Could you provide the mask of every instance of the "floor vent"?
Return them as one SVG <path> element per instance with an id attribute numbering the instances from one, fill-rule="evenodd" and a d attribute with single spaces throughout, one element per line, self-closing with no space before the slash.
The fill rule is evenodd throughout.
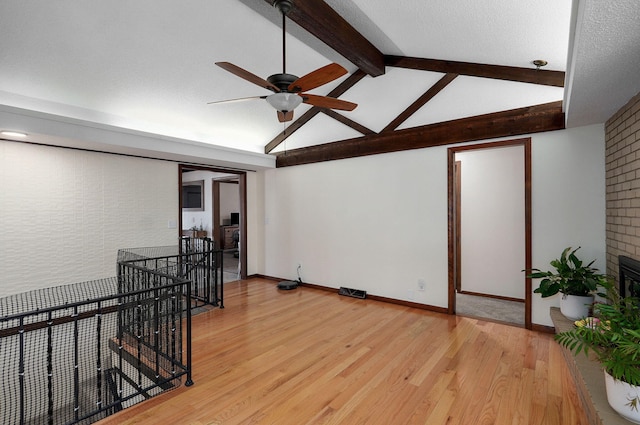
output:
<path id="1" fill-rule="evenodd" d="M 366 291 L 361 290 L 342 287 L 340 287 L 339 290 L 339 294 L 342 295 L 348 296 L 361 299 L 365 299 L 366 297 Z"/>

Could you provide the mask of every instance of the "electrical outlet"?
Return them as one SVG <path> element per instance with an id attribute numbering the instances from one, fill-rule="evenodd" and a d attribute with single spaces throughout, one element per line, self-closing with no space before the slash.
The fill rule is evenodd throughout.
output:
<path id="1" fill-rule="evenodd" d="M 420 291 L 424 291 L 426 286 L 426 283 L 424 279 L 418 279 L 418 290 Z"/>

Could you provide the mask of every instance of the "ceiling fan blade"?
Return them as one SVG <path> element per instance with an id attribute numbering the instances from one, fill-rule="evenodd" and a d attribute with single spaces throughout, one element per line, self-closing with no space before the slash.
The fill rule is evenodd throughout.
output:
<path id="1" fill-rule="evenodd" d="M 288 86 L 288 91 L 293 92 L 299 92 L 311 90 L 330 82 L 344 75 L 348 72 L 344 67 L 336 63 L 332 63 L 309 73 L 299 78 Z"/>
<path id="2" fill-rule="evenodd" d="M 303 96 L 303 103 L 309 104 L 317 107 L 350 111 L 354 110 L 358 105 L 352 102 L 351 102 L 330 97 L 304 93 L 299 96 Z"/>
<path id="3" fill-rule="evenodd" d="M 265 99 L 268 97 L 266 96 L 254 96 L 250 97 L 247 97 L 231 99 L 225 100 L 208 102 L 207 104 L 216 104 L 227 103 L 240 102 L 250 100 L 261 99 Z"/>
<path id="4" fill-rule="evenodd" d="M 216 65 L 235 75 L 259 86 L 265 88 L 274 92 L 280 92 L 279 88 L 268 81 L 262 78 L 231 63 L 227 62 L 216 62 Z"/>
<path id="5" fill-rule="evenodd" d="M 277 111 L 277 114 L 279 122 L 287 122 L 293 120 L 294 111 L 287 111 L 285 112 L 281 111 Z"/>

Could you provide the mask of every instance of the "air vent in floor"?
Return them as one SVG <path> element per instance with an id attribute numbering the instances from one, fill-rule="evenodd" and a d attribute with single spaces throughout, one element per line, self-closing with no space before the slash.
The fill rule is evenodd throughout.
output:
<path id="1" fill-rule="evenodd" d="M 342 295 L 348 296 L 361 299 L 365 299 L 366 297 L 366 291 L 356 289 L 341 287 L 339 289 L 339 294 Z"/>

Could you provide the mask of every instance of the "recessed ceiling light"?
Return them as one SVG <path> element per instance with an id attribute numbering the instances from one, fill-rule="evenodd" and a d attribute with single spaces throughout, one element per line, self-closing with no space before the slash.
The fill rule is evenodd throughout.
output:
<path id="1" fill-rule="evenodd" d="M 0 134 L 5 135 L 3 136 L 14 137 L 23 138 L 27 137 L 27 134 L 25 133 L 13 131 L 0 131 Z"/>

